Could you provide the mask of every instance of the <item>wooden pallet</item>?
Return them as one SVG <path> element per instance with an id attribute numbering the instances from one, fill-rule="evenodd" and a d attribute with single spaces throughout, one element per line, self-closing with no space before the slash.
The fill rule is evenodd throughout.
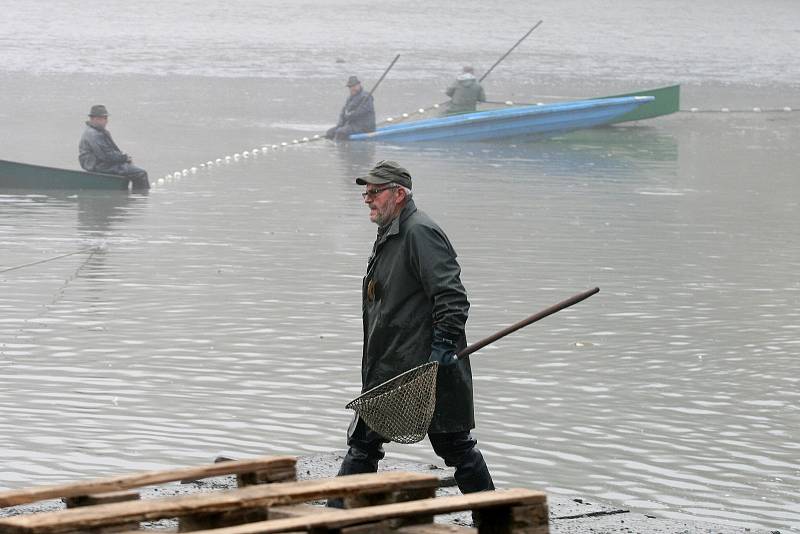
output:
<path id="1" fill-rule="evenodd" d="M 0 534 L 10 533 L 45 534 L 87 532 L 116 532 L 145 521 L 179 518 L 179 531 L 184 532 L 262 521 L 269 518 L 269 508 L 276 506 L 283 507 L 328 498 L 342 498 L 348 506 L 364 506 L 432 497 L 438 486 L 438 478 L 430 474 L 387 472 L 378 474 L 356 475 L 326 479 L 256 485 L 232 490 L 162 498 L 109 503 L 0 519 Z"/>
<path id="2" fill-rule="evenodd" d="M 405 534 L 433 534 L 474 532 L 474 529 L 432 523 L 435 515 L 466 511 L 478 511 L 481 515 L 481 524 L 477 531 L 480 534 L 549 534 L 548 513 L 545 493 L 524 489 L 513 489 L 503 491 L 484 492 L 446 497 L 423 499 L 397 503 L 341 510 L 331 509 L 292 518 L 263 521 L 226 528 L 196 531 L 195 534 L 272 534 L 292 532 L 337 532 L 343 534 L 394 532 Z"/>
<path id="3" fill-rule="evenodd" d="M 352 534 L 391 532 L 403 534 L 462 534 L 477 531 L 471 528 L 433 523 L 435 515 L 471 511 L 479 513 L 482 519 L 478 534 L 548 534 L 548 513 L 545 493 L 523 489 L 487 492 L 436 498 L 439 477 L 423 473 L 387 472 L 302 481 L 275 482 L 270 484 L 246 485 L 235 489 L 169 497 L 116 501 L 110 497 L 123 490 L 169 481 L 200 478 L 235 473 L 244 481 L 271 481 L 278 477 L 294 477 L 294 458 L 274 457 L 102 479 L 93 481 L 0 493 L 0 502 L 4 505 L 27 503 L 57 496 L 75 498 L 82 496 L 81 506 L 56 511 L 0 518 L 0 534 L 68 534 L 89 532 L 96 534 L 127 532 L 140 534 L 142 522 L 178 519 L 178 532 L 195 532 L 199 534 L 251 534 L 293 532 Z M 347 509 L 329 509 L 309 503 L 332 498 L 342 499 Z"/>
<path id="4" fill-rule="evenodd" d="M 226 475 L 237 475 L 237 485 L 241 487 L 263 483 L 295 480 L 296 476 L 295 468 L 296 458 L 288 456 L 268 456 L 242 460 L 228 461 L 205 465 L 167 470 L 153 471 L 103 478 L 58 485 L 50 485 L 0 492 L 0 508 L 32 503 L 50 499 L 63 499 L 69 507 L 91 505 L 139 499 L 138 490 L 143 487 L 185 480 L 195 480 Z"/>

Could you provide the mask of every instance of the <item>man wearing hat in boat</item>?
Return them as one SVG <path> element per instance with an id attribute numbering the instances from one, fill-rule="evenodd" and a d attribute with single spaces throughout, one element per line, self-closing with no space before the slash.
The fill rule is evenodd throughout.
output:
<path id="1" fill-rule="evenodd" d="M 346 84 L 349 89 L 350 94 L 340 114 L 337 124 L 326 132 L 327 139 L 345 140 L 352 134 L 356 133 L 373 132 L 376 125 L 374 104 L 372 95 L 364 91 L 360 82 L 356 76 L 350 76 Z"/>
<path id="2" fill-rule="evenodd" d="M 108 120 L 108 111 L 104 105 L 92 105 L 88 120 L 79 144 L 79 161 L 82 168 L 88 171 L 120 175 L 130 178 L 134 190 L 150 189 L 149 181 L 147 172 L 143 169 L 133 165 L 131 157 L 120 150 L 114 141 L 106 127 Z"/>
<path id="3" fill-rule="evenodd" d="M 429 362 L 438 362 L 435 411 L 427 434 L 435 453 L 442 458 L 447 466 L 455 467 L 454 477 L 462 493 L 493 490 L 494 485 L 485 461 L 470 432 L 475 427 L 471 367 L 468 359 L 458 360 L 456 352 L 466 347 L 465 325 L 468 316 L 469 302 L 460 278 L 461 269 L 456 259 L 456 253 L 444 231 L 425 213 L 418 210 L 412 197 L 412 179 L 410 173 L 396 162 L 385 160 L 379 162 L 367 175 L 356 179 L 356 183 L 365 187 L 362 196 L 370 210 L 369 219 L 379 227 L 362 285 L 362 308 L 364 335 L 362 358 L 362 392 L 367 391 L 411 369 Z M 369 427 L 363 419 L 356 417 L 348 432 L 348 450 L 338 474 L 342 475 L 375 472 L 384 455 L 383 444 L 390 441 Z M 331 499 L 327 506 L 342 507 L 342 501 Z"/>
<path id="4" fill-rule="evenodd" d="M 484 90 L 479 81 L 475 78 L 473 66 L 464 66 L 461 73 L 453 84 L 448 87 L 445 92 L 452 99 L 447 103 L 446 114 L 453 114 L 471 112 L 476 111 L 478 102 L 485 102 L 486 98 Z"/>

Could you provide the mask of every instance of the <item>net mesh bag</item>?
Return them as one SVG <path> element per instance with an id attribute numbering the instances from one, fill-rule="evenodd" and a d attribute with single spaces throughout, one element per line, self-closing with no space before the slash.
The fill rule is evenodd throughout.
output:
<path id="1" fill-rule="evenodd" d="M 412 369 L 369 390 L 347 404 L 346 408 L 354 410 L 370 428 L 391 441 L 409 444 L 421 441 L 426 435 L 433 417 L 436 401 L 436 380 L 438 364 L 434 361 Z"/>

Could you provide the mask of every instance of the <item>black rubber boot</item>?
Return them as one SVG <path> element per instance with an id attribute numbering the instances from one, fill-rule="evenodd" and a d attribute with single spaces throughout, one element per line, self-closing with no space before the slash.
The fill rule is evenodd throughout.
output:
<path id="1" fill-rule="evenodd" d="M 343 461 L 337 476 L 371 473 L 377 472 L 379 462 L 385 455 L 382 444 L 388 442 L 368 427 L 360 418 L 355 418 L 348 431 L 348 441 L 349 449 Z M 345 508 L 341 498 L 328 499 L 326 506 L 334 508 Z"/>
<path id="2" fill-rule="evenodd" d="M 361 450 L 351 447 L 344 459 L 337 476 L 351 475 L 354 474 L 375 473 L 378 469 L 378 459 L 369 457 L 370 455 Z M 344 504 L 341 498 L 334 498 L 327 501 L 326 506 L 333 508 L 344 508 Z"/>
<path id="3" fill-rule="evenodd" d="M 448 434 L 430 434 L 429 438 L 437 455 L 444 459 L 446 466 L 455 467 L 454 478 L 462 494 L 467 494 L 482 491 L 490 491 L 495 489 L 488 467 L 481 453 L 477 447 L 477 442 L 467 431 Z M 472 512 L 474 526 L 478 527 L 481 521 L 480 512 Z"/>

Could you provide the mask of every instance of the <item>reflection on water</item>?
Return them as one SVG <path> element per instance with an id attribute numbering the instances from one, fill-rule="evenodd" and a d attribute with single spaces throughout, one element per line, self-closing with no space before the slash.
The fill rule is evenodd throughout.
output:
<path id="1" fill-rule="evenodd" d="M 129 219 L 130 213 L 129 207 L 133 202 L 147 198 L 141 193 L 130 194 L 126 192 L 105 192 L 85 191 L 73 197 L 77 205 L 77 232 L 84 236 L 95 236 L 99 238 L 107 237 L 113 226 L 117 227 L 124 224 Z"/>
<path id="2" fill-rule="evenodd" d="M 579 176 L 587 174 L 595 178 L 599 175 L 606 179 L 623 178 L 637 171 L 637 166 L 643 161 L 650 167 L 662 161 L 665 169 L 674 169 L 678 156 L 678 146 L 674 138 L 650 127 L 636 125 L 610 128 L 598 128 L 572 132 L 555 137 L 525 142 L 445 143 L 425 143 L 424 148 L 414 145 L 407 147 L 388 145 L 385 149 L 432 152 L 449 161 L 478 157 L 489 165 L 499 168 L 508 167 L 510 162 L 527 163 L 526 167 L 535 169 L 540 174 L 551 176 Z"/>
<path id="3" fill-rule="evenodd" d="M 800 524 L 795 500 L 798 483 L 798 351 L 800 250 L 790 236 L 798 224 L 796 181 L 782 157 L 761 153 L 761 145 L 794 147 L 800 128 L 789 122 L 772 137 L 729 119 L 725 131 L 741 131 L 722 145 L 707 141 L 720 125 L 707 121 L 579 132 L 539 143 L 404 146 L 322 142 L 276 152 L 167 183 L 149 195 L 0 196 L 2 266 L 16 265 L 91 246 L 94 250 L 0 275 L 0 446 L 6 460 L 0 485 L 9 487 L 204 461 L 221 452 L 236 455 L 341 450 L 349 417 L 342 406 L 358 393 L 361 332 L 360 281 L 375 232 L 353 180 L 380 159 L 396 159 L 411 170 L 418 204 L 443 224 L 458 251 L 472 306 L 467 335 L 474 341 L 572 294 L 596 285 L 602 293 L 480 351 L 473 358 L 479 440 L 499 485 L 539 487 L 554 494 L 602 497 L 661 517 L 696 518 L 742 526 L 788 528 Z M 426 444 L 388 447 L 394 457 L 437 462 Z M 755 181 L 750 173 L 754 166 L 764 170 Z M 704 168 L 716 160 L 718 173 Z M 746 190 L 727 187 L 746 181 Z"/>

